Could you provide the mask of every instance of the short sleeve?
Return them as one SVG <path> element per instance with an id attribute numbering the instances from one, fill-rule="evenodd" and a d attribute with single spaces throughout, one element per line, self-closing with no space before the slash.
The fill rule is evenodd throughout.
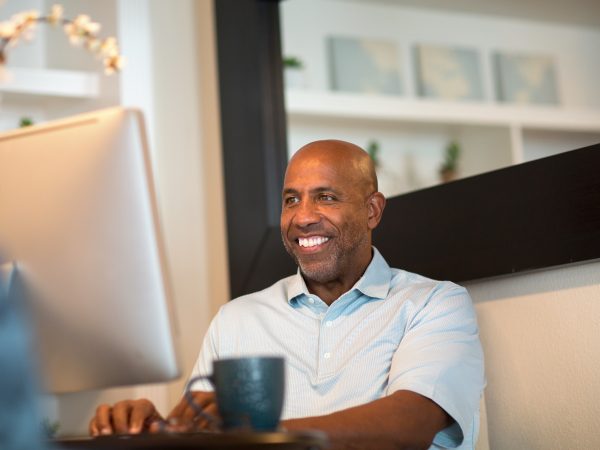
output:
<path id="1" fill-rule="evenodd" d="M 190 380 L 195 377 L 203 375 L 210 375 L 212 372 L 213 361 L 218 359 L 219 337 L 218 315 L 213 318 L 205 335 L 201 349 L 193 368 Z M 197 380 L 192 386 L 192 391 L 213 391 L 213 387 L 208 380 Z"/>
<path id="2" fill-rule="evenodd" d="M 387 394 L 400 390 L 410 390 L 431 399 L 448 413 L 456 423 L 437 434 L 433 444 L 445 447 L 459 447 L 467 436 L 470 441 L 477 421 L 480 398 L 485 384 L 484 377 L 483 354 L 479 338 L 475 311 L 466 289 L 451 283 L 446 282 L 440 284 L 423 304 L 416 306 L 403 337 L 392 359 Z"/>

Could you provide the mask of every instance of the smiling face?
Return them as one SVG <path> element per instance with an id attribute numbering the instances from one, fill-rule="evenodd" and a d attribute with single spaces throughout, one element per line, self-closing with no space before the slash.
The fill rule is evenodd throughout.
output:
<path id="1" fill-rule="evenodd" d="M 385 200 L 377 191 L 376 180 L 371 160 L 362 149 L 344 141 L 317 141 L 304 147 L 297 152 L 289 163 L 284 182 L 281 227 L 282 238 L 285 248 L 297 263 L 310 289 L 310 283 L 341 283 L 350 287 L 363 273 L 371 259 L 371 231 L 379 223 Z"/>

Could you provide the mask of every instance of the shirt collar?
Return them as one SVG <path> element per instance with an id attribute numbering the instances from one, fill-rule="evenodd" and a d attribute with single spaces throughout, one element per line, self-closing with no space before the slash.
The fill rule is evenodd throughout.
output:
<path id="1" fill-rule="evenodd" d="M 378 250 L 373 246 L 373 256 L 371 261 L 363 275 L 349 291 L 356 289 L 365 295 L 374 298 L 384 299 L 387 295 L 389 291 L 392 274 L 389 266 Z M 293 304 L 295 299 L 302 295 L 309 296 L 311 295 L 301 274 L 299 267 L 297 273 L 289 279 L 287 286 L 287 302 Z"/>

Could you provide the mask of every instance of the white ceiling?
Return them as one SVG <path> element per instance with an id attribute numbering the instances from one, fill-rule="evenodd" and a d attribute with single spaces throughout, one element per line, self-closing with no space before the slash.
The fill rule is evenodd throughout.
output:
<path id="1" fill-rule="evenodd" d="M 376 3 L 424 8 L 430 8 L 472 13 L 505 16 L 509 17 L 576 25 L 581 25 L 600 29 L 600 0 L 462 0 L 344 0 L 368 3 Z"/>

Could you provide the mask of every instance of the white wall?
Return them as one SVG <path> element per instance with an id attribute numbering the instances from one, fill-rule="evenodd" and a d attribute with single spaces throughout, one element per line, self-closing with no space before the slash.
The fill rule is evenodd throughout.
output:
<path id="1" fill-rule="evenodd" d="M 155 100 L 154 113 L 156 166 L 158 170 L 160 199 L 168 253 L 174 284 L 180 333 L 180 346 L 185 379 L 190 373 L 207 326 L 219 306 L 229 300 L 223 173 L 221 155 L 218 86 L 212 0 L 189 0 L 167 3 L 160 0 L 151 0 L 152 51 L 155 56 L 153 65 L 154 81 L 153 92 Z M 181 381 L 172 386 L 170 393 L 171 403 L 179 399 L 183 385 Z"/>
<path id="2" fill-rule="evenodd" d="M 121 77 L 121 103 L 141 108 L 145 113 L 157 179 L 160 211 L 174 291 L 176 317 L 179 327 L 179 347 L 182 365 L 182 378 L 175 383 L 98 391 L 65 395 L 49 401 L 49 414 L 61 422 L 61 435 L 86 434 L 88 421 L 99 403 L 110 403 L 127 398 L 150 397 L 166 414 L 180 398 L 184 383 L 196 358 L 206 327 L 219 306 L 229 299 L 226 259 L 225 221 L 218 105 L 218 90 L 215 53 L 212 0 L 165 2 L 158 0 L 118 0 L 117 5 L 119 20 L 119 37 L 123 53 L 129 59 Z"/>
<path id="3" fill-rule="evenodd" d="M 487 280 L 466 283 L 476 305 L 486 361 L 486 374 L 488 383 L 485 393 L 490 448 L 494 450 L 511 449 L 587 449 L 600 448 L 600 348 L 598 341 L 600 334 L 600 261 L 592 262 Z"/>

